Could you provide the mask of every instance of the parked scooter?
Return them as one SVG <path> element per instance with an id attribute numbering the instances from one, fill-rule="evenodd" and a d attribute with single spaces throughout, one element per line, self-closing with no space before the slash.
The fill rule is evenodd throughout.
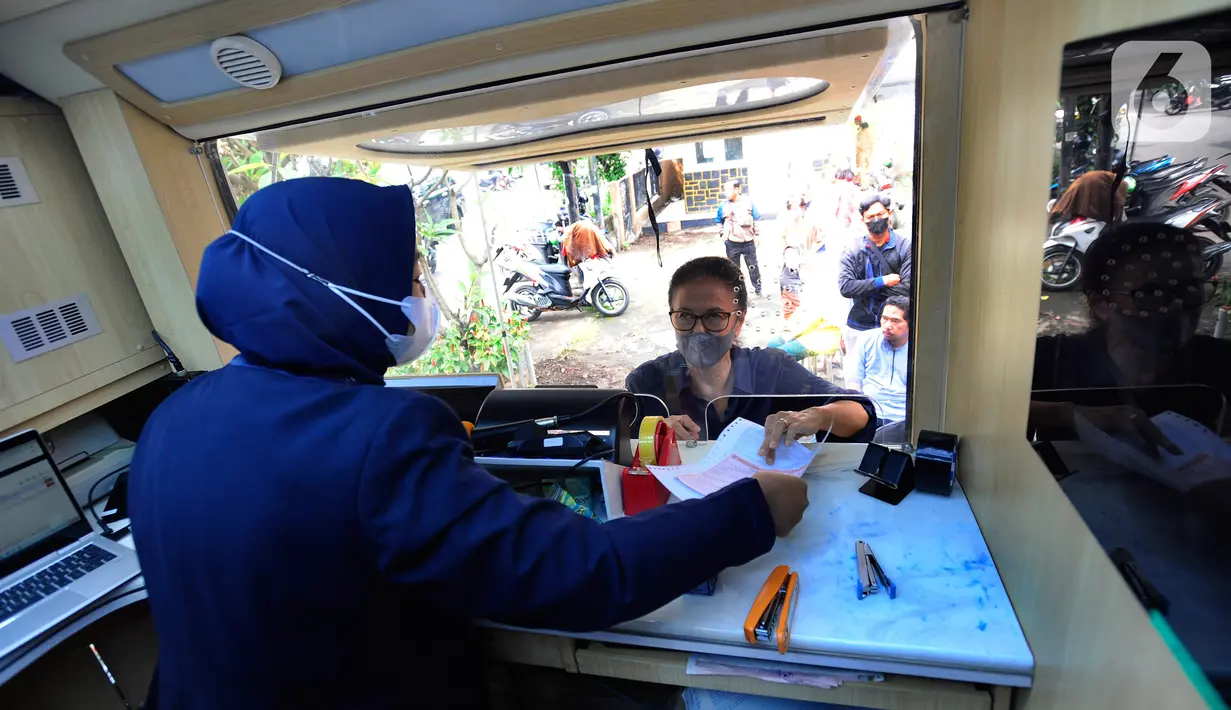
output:
<path id="1" fill-rule="evenodd" d="M 1071 289 L 1079 283 L 1082 275 L 1082 261 L 1087 250 L 1107 226 L 1106 222 L 1077 217 L 1071 220 L 1059 222 L 1054 225 L 1044 247 L 1042 267 L 1042 285 L 1045 290 L 1056 291 Z M 1231 250 L 1231 237 L 1221 224 L 1221 212 L 1228 207 L 1228 201 L 1217 197 L 1207 196 L 1187 205 L 1172 208 L 1164 212 L 1138 217 L 1130 217 L 1128 221 L 1154 221 L 1185 229 L 1192 229 L 1208 243 L 1203 252 L 1203 278 L 1208 281 L 1222 269 L 1224 253 Z"/>
<path id="2" fill-rule="evenodd" d="M 591 258 L 581 263 L 581 294 L 574 294 L 570 282 L 571 268 L 564 264 L 542 263 L 535 261 L 531 252 L 511 244 L 500 247 L 495 254 L 495 263 L 505 271 L 504 292 L 510 303 L 530 322 L 537 320 L 544 311 L 579 309 L 583 306 L 594 306 L 603 316 L 614 317 L 623 314 L 629 306 L 629 294 L 627 288 L 611 275 L 612 265 L 610 258 Z"/>

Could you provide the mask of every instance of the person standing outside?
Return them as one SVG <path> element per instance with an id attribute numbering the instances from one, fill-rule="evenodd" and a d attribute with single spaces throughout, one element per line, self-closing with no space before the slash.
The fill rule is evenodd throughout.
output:
<path id="1" fill-rule="evenodd" d="M 842 296 L 853 300 L 848 316 L 844 335 L 848 352 L 856 351 L 861 334 L 876 329 L 885 300 L 892 296 L 910 297 L 912 262 L 912 242 L 910 238 L 899 235 L 889 226 L 892 215 L 891 201 L 883 195 L 872 195 L 859 203 L 859 214 L 867 232 L 863 240 L 849 248 L 842 257 L 838 277 L 839 290 Z"/>
<path id="2" fill-rule="evenodd" d="M 906 417 L 908 364 L 909 360 L 909 322 L 911 306 L 909 298 L 894 295 L 885 300 L 881 316 L 881 329 L 861 338 L 852 358 L 847 383 L 848 388 L 867 394 L 872 400 L 876 411 L 878 429 L 892 422 L 904 421 Z"/>
<path id="3" fill-rule="evenodd" d="M 757 296 L 762 296 L 762 285 L 756 251 L 756 240 L 758 233 L 756 221 L 760 219 L 759 212 L 751 200 L 742 194 L 742 181 L 734 180 L 725 184 L 727 200 L 719 206 L 716 219 L 721 228 L 721 234 L 724 240 L 727 258 L 739 266 L 741 255 L 746 265 L 750 280 Z"/>

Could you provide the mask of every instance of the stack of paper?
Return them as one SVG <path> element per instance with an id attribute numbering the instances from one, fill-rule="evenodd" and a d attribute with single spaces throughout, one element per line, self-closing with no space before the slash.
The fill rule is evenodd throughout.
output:
<path id="1" fill-rule="evenodd" d="M 1101 430 L 1092 424 L 1079 412 L 1074 415 L 1075 428 L 1079 437 L 1089 450 L 1129 469 L 1146 475 L 1180 492 L 1187 492 L 1202 484 L 1231 477 L 1231 445 L 1224 441 L 1214 432 L 1195 421 L 1168 410 L 1151 418 L 1157 429 L 1181 450 L 1181 454 L 1172 454 L 1160 446 L 1157 459 L 1152 458 L 1142 451 L 1131 439 L 1119 438 Z"/>
<path id="2" fill-rule="evenodd" d="M 764 427 L 742 418 L 738 418 L 726 427 L 701 461 L 677 466 L 665 466 L 649 465 L 649 469 L 668 490 L 681 500 L 701 498 L 737 481 L 761 471 L 769 471 L 798 476 L 809 466 L 820 449 L 811 449 L 801 443 L 795 442 L 777 447 L 775 461 L 771 464 L 758 454 L 765 437 Z"/>

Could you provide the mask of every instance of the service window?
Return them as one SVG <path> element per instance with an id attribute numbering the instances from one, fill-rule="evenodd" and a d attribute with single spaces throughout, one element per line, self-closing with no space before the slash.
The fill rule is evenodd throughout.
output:
<path id="1" fill-rule="evenodd" d="M 498 373 L 508 387 L 575 385 L 628 389 L 657 398 L 689 437 L 712 438 L 739 415 L 763 423 L 785 418 L 815 436 L 858 441 L 909 442 L 916 381 L 916 313 L 921 295 L 940 314 L 947 308 L 947 264 L 933 259 L 935 277 L 914 267 L 922 242 L 952 245 L 952 222 L 940 215 L 924 227 L 918 218 L 921 70 L 923 32 L 961 32 L 950 12 L 813 30 L 535 81 L 533 93 L 511 86 L 419 105 L 413 103 L 221 142 L 237 198 L 270 181 L 316 174 L 345 175 L 382 184 L 409 186 L 416 196 L 418 262 L 444 316 L 436 343 L 421 359 L 388 372 L 390 378 L 426 374 Z M 944 380 L 943 356 L 929 362 L 927 417 L 934 421 Z M 952 197 L 940 184 L 953 176 L 935 168 L 937 192 Z M 956 113 L 956 95 L 933 103 Z M 952 42 L 947 66 L 955 68 L 960 42 Z M 933 337 L 943 354 L 943 327 L 934 323 Z"/>

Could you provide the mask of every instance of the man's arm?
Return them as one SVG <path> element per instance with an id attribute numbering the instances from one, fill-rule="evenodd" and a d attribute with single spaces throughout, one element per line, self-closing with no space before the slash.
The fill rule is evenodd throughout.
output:
<path id="1" fill-rule="evenodd" d="M 860 298 L 875 293 L 884 286 L 884 281 L 880 276 L 872 279 L 860 278 L 861 274 L 856 273 L 858 253 L 853 247 L 843 254 L 838 280 L 840 294 L 847 298 Z"/>
<path id="2" fill-rule="evenodd" d="M 754 220 L 760 220 L 761 216 L 754 202 L 750 206 L 751 214 Z"/>
<path id="3" fill-rule="evenodd" d="M 867 349 L 863 344 L 873 338 L 867 337 L 859 340 L 850 359 L 851 365 L 851 369 L 846 378 L 846 383 L 849 388 L 858 392 L 863 392 L 863 384 L 866 374 L 866 365 Z"/>
<path id="4" fill-rule="evenodd" d="M 909 297 L 912 283 L 913 260 L 912 257 L 912 241 L 908 238 L 904 238 L 899 246 L 899 250 L 902 255 L 902 262 L 899 274 L 901 279 L 900 283 L 895 289 L 899 294 Z"/>

